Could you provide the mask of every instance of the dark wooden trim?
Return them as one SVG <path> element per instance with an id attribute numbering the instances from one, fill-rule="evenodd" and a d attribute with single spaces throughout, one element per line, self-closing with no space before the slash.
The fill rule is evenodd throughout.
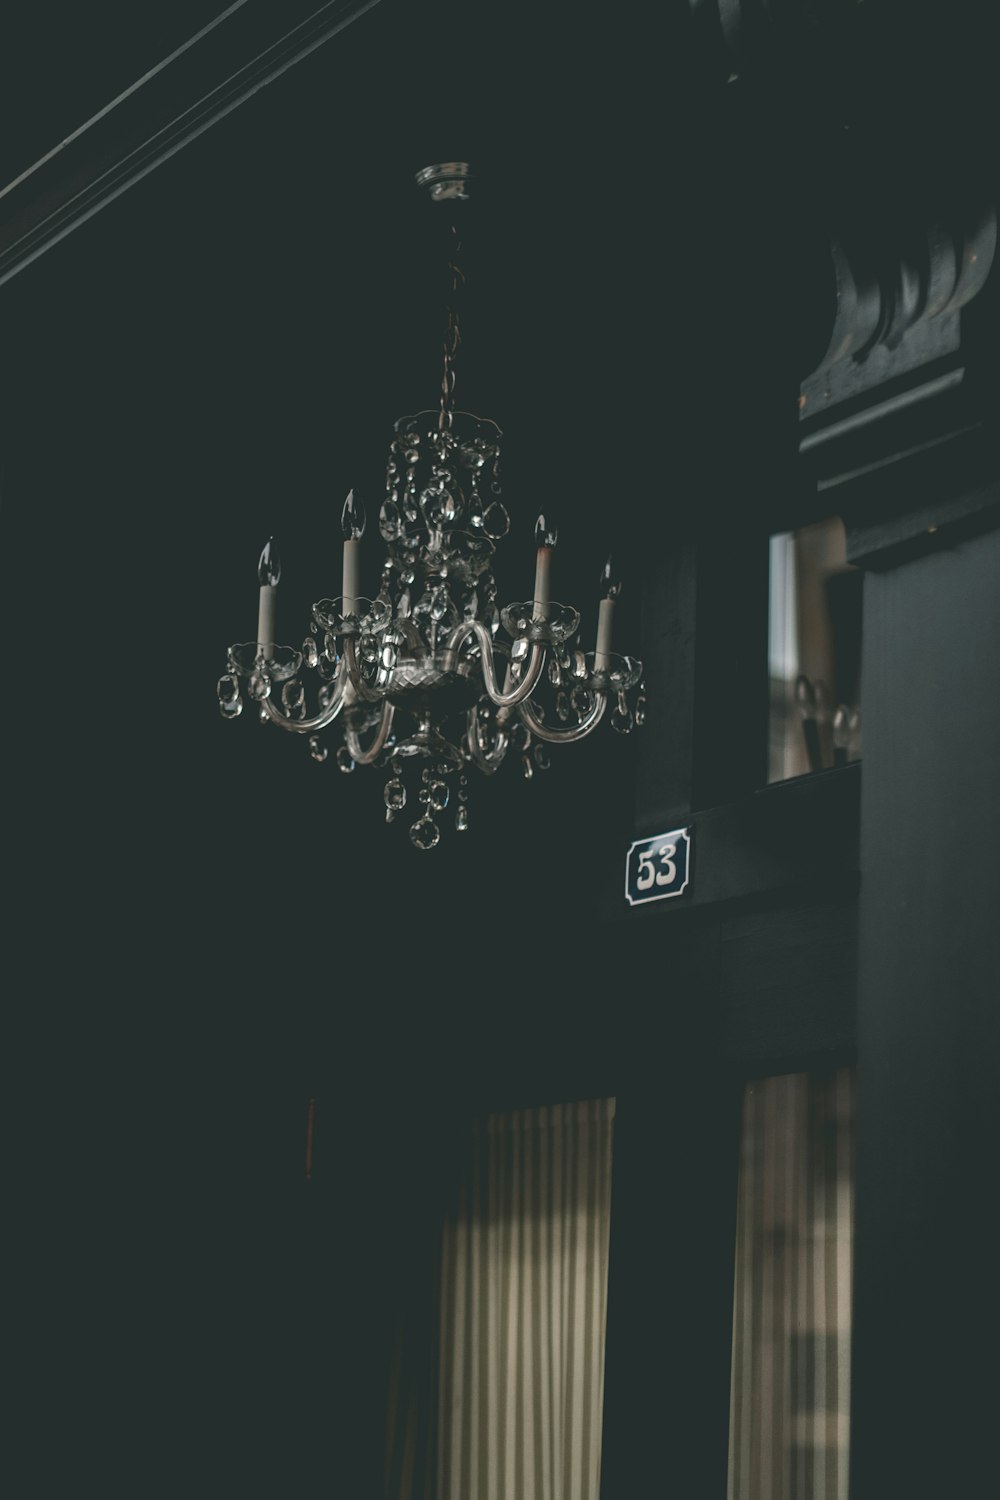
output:
<path id="1" fill-rule="evenodd" d="M 831 507 L 843 516 L 846 528 L 848 561 L 861 567 L 886 568 L 921 553 L 955 545 L 965 537 L 982 533 L 1000 525 L 1000 458 L 994 433 L 978 427 L 953 435 L 898 459 L 893 466 L 889 485 L 883 465 L 861 472 L 828 492 L 835 503 Z"/>
<path id="2" fill-rule="evenodd" d="M 301 0 L 285 0 L 280 4 L 240 0 L 107 105 L 47 155 L 0 191 L 0 285 L 7 281 L 138 181 L 382 0 L 329 0 L 315 8 Z"/>
<path id="3" fill-rule="evenodd" d="M 690 891 L 679 897 L 630 908 L 624 898 L 625 848 L 622 852 L 617 915 L 619 920 L 684 922 L 685 914 L 719 907 L 721 903 L 768 902 L 812 890 L 818 893 L 855 889 L 857 884 L 860 805 L 861 763 L 857 762 L 766 787 L 737 802 L 693 813 L 677 823 L 692 829 L 692 874 Z M 637 838 L 664 830 L 643 826 L 637 829 Z"/>

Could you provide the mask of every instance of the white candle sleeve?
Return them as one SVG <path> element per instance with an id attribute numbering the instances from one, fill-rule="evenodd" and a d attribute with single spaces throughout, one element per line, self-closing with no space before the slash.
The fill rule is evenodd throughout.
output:
<path id="1" fill-rule="evenodd" d="M 346 539 L 343 545 L 343 611 L 345 615 L 355 613 L 360 592 L 361 571 L 360 540 Z"/>
<path id="2" fill-rule="evenodd" d="M 275 621 L 278 586 L 266 584 L 260 586 L 257 634 L 258 652 L 268 659 L 272 656 L 275 633 Z"/>
<path id="3" fill-rule="evenodd" d="M 600 601 L 595 656 L 595 670 L 603 670 L 607 667 L 611 653 L 615 601 L 611 598 L 605 598 Z"/>
<path id="4" fill-rule="evenodd" d="M 534 614 L 537 619 L 547 619 L 549 613 L 552 548 L 547 546 L 541 546 L 537 550 L 533 600 L 535 605 Z"/>

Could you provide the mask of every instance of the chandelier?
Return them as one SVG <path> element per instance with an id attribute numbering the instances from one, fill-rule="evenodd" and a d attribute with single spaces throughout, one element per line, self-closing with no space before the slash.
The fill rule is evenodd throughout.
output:
<path id="1" fill-rule="evenodd" d="M 469 770 L 492 776 L 508 758 L 518 759 L 526 779 L 549 765 L 549 747 L 582 740 L 599 725 L 610 703 L 612 728 L 626 734 L 644 719 L 642 664 L 611 651 L 614 612 L 621 585 L 609 557 L 602 575 L 594 651 L 583 651 L 578 640 L 579 612 L 552 599 L 550 585 L 557 530 L 550 512 L 538 516 L 535 530 L 536 566 L 532 599 L 499 607 L 492 559 L 511 522 L 501 499 L 501 429 L 494 423 L 455 408 L 455 361 L 461 338 L 458 297 L 462 282 L 457 231 L 451 226 L 449 285 L 439 406 L 397 420 L 389 449 L 385 495 L 377 522 L 386 551 L 375 598 L 362 594 L 361 548 L 367 520 L 362 499 L 353 489 L 344 503 L 342 592 L 313 605 L 309 633 L 298 650 L 275 642 L 281 564 L 273 537 L 260 553 L 257 639 L 231 646 L 217 689 L 220 711 L 227 720 L 242 714 L 244 691 L 264 722 L 306 737 L 314 761 L 328 760 L 322 732 L 335 725 L 343 735 L 335 759 L 342 772 L 373 764 L 387 769 L 384 797 L 387 822 L 415 806 L 410 838 L 418 849 L 429 850 L 440 841 L 438 817 L 452 807 L 457 831 L 469 828 Z M 426 167 L 415 178 L 435 202 L 446 204 L 468 197 L 469 167 L 459 162 Z M 306 688 L 312 673 L 316 710 L 309 712 Z"/>

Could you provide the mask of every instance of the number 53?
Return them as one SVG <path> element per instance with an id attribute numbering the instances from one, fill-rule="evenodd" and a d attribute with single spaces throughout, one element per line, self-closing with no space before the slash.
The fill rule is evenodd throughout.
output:
<path id="1" fill-rule="evenodd" d="M 664 843 L 654 850 L 641 851 L 638 856 L 639 872 L 636 878 L 636 888 L 643 891 L 648 890 L 655 884 L 659 886 L 668 886 L 676 880 L 677 869 L 673 858 L 676 852 L 676 845 L 672 843 Z M 657 857 L 664 868 L 657 870 L 654 861 Z"/>

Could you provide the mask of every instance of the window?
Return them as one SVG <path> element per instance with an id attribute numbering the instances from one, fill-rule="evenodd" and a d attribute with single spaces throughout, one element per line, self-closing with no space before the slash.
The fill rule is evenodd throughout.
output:
<path id="1" fill-rule="evenodd" d="M 775 782 L 860 758 L 861 732 L 860 707 L 861 573 L 847 563 L 844 526 L 837 516 L 770 539 L 769 640 L 770 722 L 768 782 Z"/>

